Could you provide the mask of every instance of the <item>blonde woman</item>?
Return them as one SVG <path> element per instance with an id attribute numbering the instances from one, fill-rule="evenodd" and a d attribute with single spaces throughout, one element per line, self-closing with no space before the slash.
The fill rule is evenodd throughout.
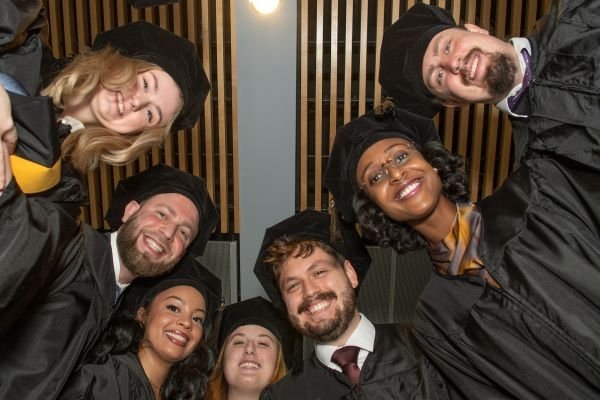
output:
<path id="1" fill-rule="evenodd" d="M 148 22 L 140 21 L 104 32 L 97 36 L 90 51 L 74 58 L 41 92 L 44 97 L 32 97 L 11 93 L 10 98 L 19 140 L 11 161 L 17 181 L 25 193 L 40 193 L 58 184 L 61 177 L 60 158 L 68 159 L 77 171 L 85 172 L 96 167 L 101 160 L 112 165 L 122 165 L 135 159 L 156 145 L 160 145 L 171 130 L 192 127 L 197 121 L 210 86 L 199 59 L 194 45 L 189 41 Z M 42 152 L 31 151 L 40 147 Z M 56 119 L 60 122 L 56 128 Z"/>
<path id="2" fill-rule="evenodd" d="M 297 334 L 291 330 L 285 316 L 280 313 L 270 302 L 260 297 L 256 297 L 227 307 L 224 312 L 219 337 L 219 353 L 216 364 L 210 379 L 207 400 L 258 400 L 261 392 L 268 385 L 277 381 L 287 374 L 288 368 L 293 363 L 293 355 L 299 342 Z"/>

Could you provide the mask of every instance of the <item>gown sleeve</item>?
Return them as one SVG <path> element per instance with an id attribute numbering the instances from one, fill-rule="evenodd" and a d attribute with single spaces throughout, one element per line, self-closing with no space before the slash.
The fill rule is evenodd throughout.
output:
<path id="1" fill-rule="evenodd" d="M 0 337 L 3 337 L 15 321 L 38 295 L 44 293 L 80 247 L 80 224 L 61 209 L 46 199 L 25 197 L 13 178 L 0 197 L 0 264 L 2 271 L 0 275 Z"/>

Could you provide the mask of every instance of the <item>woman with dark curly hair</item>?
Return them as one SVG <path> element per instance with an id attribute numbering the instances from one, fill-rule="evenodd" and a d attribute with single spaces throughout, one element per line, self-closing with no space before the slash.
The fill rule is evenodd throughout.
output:
<path id="1" fill-rule="evenodd" d="M 59 399 L 203 399 L 207 391 L 208 374 L 214 363 L 214 356 L 203 341 L 210 329 L 214 315 L 220 306 L 221 289 L 220 281 L 192 258 L 187 258 L 178 267 L 176 272 L 164 278 L 140 278 L 125 292 L 123 300 L 105 332 L 86 362 L 77 369 L 67 383 Z"/>
<path id="2" fill-rule="evenodd" d="M 460 170 L 461 162 L 440 145 L 432 122 L 405 111 L 392 109 L 384 114 L 368 113 L 338 129 L 326 173 L 326 182 L 344 219 L 359 222 L 364 234 L 383 246 L 390 246 L 400 252 L 425 246 L 433 265 L 433 273 L 418 301 L 414 323 L 414 332 L 424 351 L 466 398 L 595 398 L 600 390 L 600 344 L 599 251 L 600 214 L 596 199 L 600 190 L 596 168 L 581 164 L 579 154 L 596 149 L 591 141 L 586 148 L 560 148 L 573 153 L 571 159 L 550 151 L 536 152 L 531 148 L 526 150 L 519 169 L 495 192 L 475 205 L 469 202 L 465 176 Z M 551 128 L 543 134 L 528 139 L 532 142 L 551 139 Z"/>

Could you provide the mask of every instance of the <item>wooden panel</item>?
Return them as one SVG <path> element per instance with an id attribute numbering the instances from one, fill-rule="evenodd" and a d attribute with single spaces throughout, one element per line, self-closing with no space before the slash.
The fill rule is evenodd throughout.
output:
<path id="1" fill-rule="evenodd" d="M 174 132 L 168 136 L 163 146 L 154 148 L 147 154 L 122 168 L 103 165 L 87 175 L 90 204 L 82 209 L 82 219 L 97 228 L 108 228 L 103 219 L 112 195 L 113 188 L 119 180 L 146 169 L 157 163 L 162 162 L 205 178 L 210 194 L 219 208 L 221 219 L 216 233 L 230 234 L 239 232 L 238 220 L 237 121 L 237 92 L 233 86 L 237 74 L 233 65 L 235 48 L 235 31 L 232 26 L 231 10 L 234 6 L 233 0 L 182 0 L 176 4 L 136 9 L 130 6 L 126 0 L 95 0 L 83 1 L 61 0 L 43 0 L 48 12 L 50 33 L 49 42 L 56 58 L 79 53 L 85 46 L 89 46 L 99 32 L 137 20 L 147 20 L 188 39 L 196 45 L 205 70 L 211 81 L 212 89 L 204 106 L 204 112 L 198 124 L 191 129 Z"/>

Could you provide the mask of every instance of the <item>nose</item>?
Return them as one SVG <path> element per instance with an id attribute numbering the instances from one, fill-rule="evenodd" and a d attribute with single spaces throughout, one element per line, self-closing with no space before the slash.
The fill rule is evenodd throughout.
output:
<path id="1" fill-rule="evenodd" d="M 165 223 L 160 227 L 160 231 L 168 241 L 172 241 L 175 235 L 175 233 L 177 229 L 177 225 L 175 224 L 169 223 Z"/>
<path id="2" fill-rule="evenodd" d="M 191 327 L 191 317 L 186 315 L 182 315 L 178 321 L 178 324 L 184 328 L 186 329 L 190 329 Z"/>
<path id="3" fill-rule="evenodd" d="M 150 102 L 148 96 L 143 92 L 138 91 L 132 96 L 131 101 L 131 108 L 134 112 L 135 111 L 145 108 L 149 103 Z"/>
<path id="4" fill-rule="evenodd" d="M 254 343 L 250 340 L 249 339 L 244 348 L 244 353 L 247 354 L 255 354 L 255 350 Z"/>
<path id="5" fill-rule="evenodd" d="M 309 280 L 307 280 L 307 281 L 303 283 L 303 292 L 304 298 L 308 298 L 314 296 L 317 292 L 318 294 L 318 285 L 317 285 Z"/>
<path id="6" fill-rule="evenodd" d="M 400 182 L 404 180 L 405 173 L 405 169 L 401 166 L 396 166 L 392 164 L 388 163 L 383 167 L 386 169 L 388 178 L 390 182 L 391 183 Z"/>
<path id="7" fill-rule="evenodd" d="M 443 58 L 441 64 L 444 69 L 450 73 L 454 74 L 458 74 L 460 70 L 461 63 L 461 59 L 460 57 L 456 57 L 449 54 L 450 55 L 443 56 Z"/>

